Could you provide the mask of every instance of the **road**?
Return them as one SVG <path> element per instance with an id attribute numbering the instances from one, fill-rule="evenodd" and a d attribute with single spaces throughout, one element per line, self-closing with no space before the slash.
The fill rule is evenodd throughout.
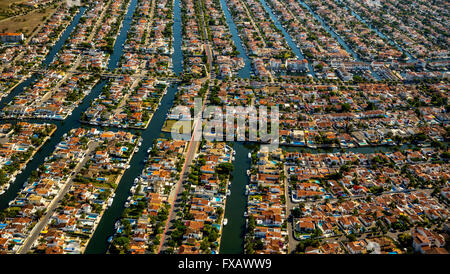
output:
<path id="1" fill-rule="evenodd" d="M 195 156 L 200 144 L 200 140 L 196 140 L 195 135 L 196 134 L 192 134 L 187 150 L 185 159 L 186 159 L 182 169 L 180 179 L 174 189 L 176 193 L 170 195 L 174 198 L 172 204 L 168 219 L 166 223 L 165 227 L 159 247 L 157 253 L 164 252 L 168 247 L 167 243 L 170 237 L 167 236 L 171 234 L 173 225 L 177 217 L 176 213 L 180 210 L 179 206 L 181 201 L 180 197 L 184 190 L 183 182 L 189 173 L 189 169 Z M 204 17 L 203 10 L 202 8 L 203 27 L 205 38 L 205 51 L 208 59 L 209 69 L 205 78 L 211 82 L 212 78 L 212 55 L 210 47 L 208 42 Z M 203 112 L 205 108 L 210 89 L 208 88 L 205 96 L 205 100 L 202 101 L 202 106 L 201 110 L 194 119 L 193 132 L 202 129 L 197 127 L 202 126 L 202 122 L 201 117 Z"/>
<path id="2" fill-rule="evenodd" d="M 186 155 L 186 159 L 182 169 L 180 179 L 175 187 L 175 194 L 171 194 L 174 196 L 170 212 L 161 241 L 159 248 L 157 253 L 159 253 L 166 250 L 168 246 L 167 244 L 169 239 L 168 235 L 170 235 L 172 231 L 172 227 L 177 217 L 176 214 L 172 214 L 179 211 L 180 195 L 184 190 L 183 184 L 184 178 L 188 175 L 190 167 L 200 143 L 199 141 L 194 140 L 195 134 L 192 134 L 192 136 L 188 146 L 188 149 Z M 201 125 L 196 118 L 194 124 L 194 132 L 199 128 L 197 127 Z M 202 111 L 198 114 L 201 115 Z M 203 104 L 204 109 L 205 104 Z"/>
<path id="3" fill-rule="evenodd" d="M 87 42 L 90 43 L 94 37 L 94 36 L 97 32 L 97 29 L 100 23 L 103 19 L 105 14 L 108 9 L 109 5 L 111 4 L 112 0 L 109 0 L 105 5 L 105 7 L 100 15 L 100 16 L 93 27 L 90 36 L 88 38 Z"/>
<path id="4" fill-rule="evenodd" d="M 113 116 L 115 116 L 119 114 L 123 111 L 124 111 L 123 107 L 127 102 L 129 97 L 133 92 L 133 91 L 136 87 L 138 85 L 139 81 L 138 79 L 135 79 L 132 83 L 130 87 L 129 86 L 128 91 L 125 95 L 120 101 L 114 112 Z"/>
<path id="5" fill-rule="evenodd" d="M 153 21 L 155 6 L 157 0 L 152 0 L 150 15 L 148 24 L 147 25 L 147 35 L 145 41 L 145 45 L 149 46 L 148 45 L 150 36 L 151 28 L 152 30 Z"/>
<path id="6" fill-rule="evenodd" d="M 39 237 L 40 233 L 47 224 L 54 212 L 58 205 L 60 201 L 70 189 L 73 183 L 73 176 L 81 170 L 81 169 L 91 157 L 91 154 L 94 150 L 99 144 L 98 142 L 89 142 L 85 157 L 82 161 L 78 163 L 78 164 L 73 171 L 73 175 L 69 178 L 65 184 L 60 190 L 56 196 L 49 205 L 45 214 L 37 223 L 33 228 L 31 232 L 24 242 L 20 249 L 16 253 L 23 254 L 27 254 L 30 250 L 33 244 L 36 240 Z"/>
<path id="7" fill-rule="evenodd" d="M 213 72 L 212 71 L 212 57 L 213 57 L 210 45 L 209 44 L 209 37 L 207 31 L 207 27 L 205 24 L 204 8 L 203 10 L 204 3 L 203 0 L 201 1 L 202 5 L 202 9 L 201 7 L 202 15 L 202 19 L 204 35 L 205 39 L 204 40 L 205 53 L 206 53 L 209 70 L 209 73 Z"/>
<path id="8" fill-rule="evenodd" d="M 263 36 L 259 27 L 255 22 L 253 19 L 252 13 L 251 12 L 248 8 L 247 3 L 243 2 L 245 1 L 240 1 L 241 3 L 244 7 L 246 11 L 247 15 L 251 22 L 253 26 L 257 31 L 261 41 L 263 42 L 263 48 L 267 48 L 267 43 L 266 45 L 265 37 Z M 272 83 L 274 83 L 274 79 L 272 74 L 268 68 L 268 70 L 269 76 L 271 80 Z"/>
<path id="9" fill-rule="evenodd" d="M 158 249 L 158 253 L 167 249 L 167 243 L 170 238 L 166 236 L 170 234 L 172 230 L 172 226 L 177 217 L 174 213 L 174 207 L 177 213 L 179 209 L 179 203 L 180 193 L 184 192 L 183 182 L 185 178 L 189 173 L 189 169 L 195 156 L 200 144 L 200 140 L 196 140 L 195 135 L 193 133 L 189 142 L 188 149 L 186 153 L 185 162 L 182 169 L 180 178 L 175 188 L 175 193 L 170 195 L 174 196 L 168 219 L 166 223 L 160 245 Z M 200 130 L 202 130 L 197 127 L 202 126 L 201 116 L 206 106 L 206 101 L 208 100 L 203 100 L 202 110 L 194 118 L 193 132 Z M 211 81 L 211 73 L 207 73 L 207 78 Z M 209 87 L 204 98 L 208 98 L 209 92 Z"/>
<path id="10" fill-rule="evenodd" d="M 289 254 L 294 250 L 298 243 L 298 242 L 293 236 L 293 228 L 294 230 L 293 223 L 293 219 L 291 215 L 291 210 L 296 206 L 292 201 L 290 197 L 291 197 L 289 190 L 289 183 L 286 176 L 284 180 L 284 186 L 286 201 L 286 216 L 288 221 L 287 224 L 288 234 L 289 238 L 288 245 L 288 252 Z M 287 170 L 285 165 L 284 168 L 284 174 L 287 174 Z"/>

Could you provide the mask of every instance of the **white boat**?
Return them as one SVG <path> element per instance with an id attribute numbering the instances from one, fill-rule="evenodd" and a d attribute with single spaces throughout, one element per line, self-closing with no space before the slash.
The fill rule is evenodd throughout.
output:
<path id="1" fill-rule="evenodd" d="M 250 175 L 250 170 L 247 170 L 247 175 Z"/>
<path id="2" fill-rule="evenodd" d="M 227 221 L 228 222 L 227 218 L 224 218 L 223 223 L 224 226 L 227 225 Z"/>
<path id="3" fill-rule="evenodd" d="M 227 192 L 227 196 L 231 195 L 231 190 L 228 189 Z"/>
<path id="4" fill-rule="evenodd" d="M 249 151 L 248 156 L 248 158 L 251 158 L 251 153 Z"/>

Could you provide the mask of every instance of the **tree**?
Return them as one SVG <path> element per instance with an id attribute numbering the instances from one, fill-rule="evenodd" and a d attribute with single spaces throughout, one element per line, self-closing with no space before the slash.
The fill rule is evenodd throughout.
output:
<path id="1" fill-rule="evenodd" d="M 356 237 L 357 238 L 355 234 L 353 233 L 351 233 L 347 235 L 347 239 L 350 241 L 356 241 Z"/>
<path id="2" fill-rule="evenodd" d="M 261 239 L 257 239 L 259 240 L 256 240 L 254 247 L 256 250 L 262 250 L 264 248 L 264 244 Z"/>
<path id="3" fill-rule="evenodd" d="M 113 246 L 115 246 L 118 250 L 120 253 L 124 253 L 125 251 L 129 249 L 129 242 L 130 242 L 128 238 L 126 237 L 119 237 L 113 240 Z"/>
<path id="4" fill-rule="evenodd" d="M 234 169 L 234 165 L 231 163 L 221 163 L 217 166 L 216 170 L 218 174 L 221 174 L 230 175 L 231 173 Z"/>
<path id="5" fill-rule="evenodd" d="M 400 245 L 404 248 L 407 248 L 412 246 L 412 236 L 410 234 L 406 233 L 403 233 L 398 236 L 398 241 Z"/>

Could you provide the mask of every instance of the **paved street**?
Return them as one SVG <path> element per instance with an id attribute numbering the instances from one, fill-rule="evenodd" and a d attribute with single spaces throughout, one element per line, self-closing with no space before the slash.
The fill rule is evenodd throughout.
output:
<path id="1" fill-rule="evenodd" d="M 19 254 L 24 254 L 28 253 L 36 240 L 39 236 L 41 232 L 47 224 L 56 209 L 59 202 L 70 189 L 73 183 L 73 176 L 76 175 L 92 156 L 92 153 L 99 144 L 98 142 L 88 142 L 88 149 L 84 158 L 75 168 L 71 175 L 71 176 L 60 190 L 59 192 L 49 205 L 45 214 L 34 227 L 28 238 L 24 242 L 22 246 L 18 251 Z"/>

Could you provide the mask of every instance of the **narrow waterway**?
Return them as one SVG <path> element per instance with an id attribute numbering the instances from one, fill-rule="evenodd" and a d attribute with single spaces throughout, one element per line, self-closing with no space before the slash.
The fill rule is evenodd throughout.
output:
<path id="1" fill-rule="evenodd" d="M 4 210 L 8 205 L 17 195 L 33 170 L 37 170 L 40 165 L 44 162 L 44 159 L 52 153 L 56 146 L 60 141 L 64 133 L 68 132 L 73 126 L 71 125 L 79 125 L 78 121 L 79 115 L 86 110 L 90 100 L 94 98 L 95 91 L 94 90 L 85 98 L 84 102 L 73 111 L 72 115 L 67 118 L 65 122 L 43 121 L 48 123 L 55 123 L 58 127 L 52 136 L 41 148 L 28 163 L 23 171 L 17 175 L 15 180 L 4 194 L 0 195 L 0 210 Z M 42 64 L 43 68 L 49 65 L 57 53 L 62 47 L 67 39 L 78 23 L 80 18 L 84 13 L 86 9 L 85 7 L 81 7 L 79 13 L 74 18 L 72 22 L 64 32 L 54 47 L 49 53 Z M 0 105 L 7 105 L 15 96 L 19 94 L 37 78 L 37 73 L 25 81 L 14 90 L 6 97 L 2 101 Z M 26 120 L 29 122 L 33 122 L 33 120 Z M 97 91 L 101 91 L 101 86 Z M 38 120 L 42 123 L 42 120 Z"/>
<path id="2" fill-rule="evenodd" d="M 130 162 L 130 168 L 126 170 L 116 190 L 114 200 L 111 206 L 105 212 L 85 251 L 85 254 L 102 254 L 106 253 L 109 245 L 108 238 L 114 234 L 114 225 L 120 218 L 125 208 L 124 205 L 130 193 L 130 189 L 134 182 L 134 179 L 137 178 L 145 167 L 144 159 L 147 159 L 148 155 L 147 150 L 153 145 L 153 141 L 160 137 L 163 134 L 161 130 L 166 118 L 167 114 L 172 106 L 178 87 L 176 83 L 167 89 L 167 92 L 161 100 L 161 105 L 154 114 L 148 128 L 142 131 L 141 137 L 143 138 L 142 144 L 138 152 L 136 152 Z M 173 71 L 177 76 L 183 71 L 183 56 L 181 50 L 181 41 L 182 37 L 181 28 L 181 17 L 180 0 L 174 0 L 174 7 L 173 41 L 174 51 L 172 55 Z"/>
<path id="3" fill-rule="evenodd" d="M 302 1 L 301 0 L 297 0 L 299 4 L 303 6 L 305 8 L 312 14 L 314 18 L 318 20 L 322 26 L 331 36 L 335 38 L 338 42 L 347 52 L 351 54 L 353 58 L 357 61 L 361 61 L 358 54 L 352 50 L 342 38 L 331 28 L 328 25 L 324 20 L 313 11 L 311 7 Z"/>
<path id="4" fill-rule="evenodd" d="M 342 47 L 357 61 L 362 62 L 361 58 L 360 57 L 340 36 L 340 35 L 335 32 L 333 28 L 332 28 L 324 21 L 322 17 L 317 14 L 310 6 L 303 1 L 299 0 L 297 0 L 300 4 L 301 5 L 309 11 L 313 16 L 315 18 L 320 22 L 322 26 L 331 36 L 335 38 Z M 381 77 L 372 69 L 370 69 L 373 77 L 378 80 L 381 80 Z"/>
<path id="5" fill-rule="evenodd" d="M 97 84 L 95 85 L 91 91 L 73 111 L 69 117 L 63 121 L 48 121 L 40 119 L 27 119 L 28 122 L 39 122 L 52 123 L 57 125 L 57 129 L 52 136 L 42 147 L 28 164 L 21 174 L 18 174 L 15 181 L 4 194 L 0 196 L 0 211 L 8 207 L 8 203 L 14 199 L 22 188 L 24 184 L 31 174 L 32 170 L 37 170 L 44 162 L 46 157 L 50 156 L 62 138 L 64 134 L 68 133 L 71 129 L 77 128 L 82 126 L 79 119 L 83 113 L 87 110 L 90 105 L 91 101 L 98 97 L 108 80 L 102 80 Z M 116 47 L 115 45 L 111 58 L 116 61 L 110 61 L 108 65 L 108 70 L 111 71 L 117 67 L 119 58 L 123 53 L 123 47 Z M 131 0 L 127 15 L 131 12 L 132 13 L 137 4 L 137 0 Z M 82 13 L 79 13 L 70 26 L 72 31 L 77 25 Z M 122 46 L 126 38 L 126 34 L 118 37 L 117 41 L 115 42 Z M 123 21 L 123 28 L 129 29 L 130 20 Z M 59 39 L 67 39 L 71 33 L 66 30 L 65 35 Z M 54 55 L 45 59 L 48 61 L 47 66 L 53 59 Z M 61 47 L 65 44 L 58 41 L 57 45 Z M 82 7 L 80 11 L 84 12 L 86 8 Z M 50 51 L 54 54 L 58 51 Z"/>
<path id="6" fill-rule="evenodd" d="M 246 220 L 244 214 L 246 212 L 247 202 L 247 196 L 245 195 L 246 187 L 249 181 L 249 177 L 246 171 L 251 169 L 251 159 L 248 158 L 248 155 L 251 151 L 241 142 L 234 142 L 232 145 L 235 152 L 234 169 L 232 173 L 231 195 L 227 197 L 225 212 L 225 217 L 228 221 L 227 225 L 223 227 L 220 249 L 220 254 L 243 254 L 244 250 L 244 240 L 246 224 Z"/>
<path id="7" fill-rule="evenodd" d="M 108 69 L 112 71 L 116 68 L 123 54 L 123 50 L 125 42 L 127 38 L 128 32 L 131 26 L 133 15 L 137 5 L 137 0 L 131 0 L 130 4 L 129 4 L 127 12 L 122 23 L 122 26 L 116 39 L 113 49 L 113 53 L 121 53 L 119 54 L 112 54 L 110 57 L 108 64 Z"/>
<path id="8" fill-rule="evenodd" d="M 72 32 L 78 24 L 80 19 L 84 13 L 87 7 L 80 7 L 79 11 L 74 17 L 72 21 L 66 28 L 61 35 L 58 40 L 47 54 L 45 58 L 41 64 L 41 68 L 43 69 L 47 68 L 49 64 L 53 61 L 56 55 L 61 49 L 64 45 L 67 39 L 68 39 Z M 38 73 L 34 73 L 33 75 L 15 87 L 7 96 L 3 97 L 0 101 L 0 107 L 4 107 L 15 97 L 24 91 L 24 89 L 28 87 L 38 79 Z"/>
<path id="9" fill-rule="evenodd" d="M 339 0 L 335 0 L 336 3 L 344 6 L 346 10 L 351 12 L 351 15 L 355 16 L 356 18 L 364 24 L 370 29 L 377 33 L 377 35 L 386 40 L 393 46 L 394 46 L 408 57 L 408 62 L 411 62 L 416 61 L 416 58 L 409 53 L 408 51 L 403 48 L 389 37 L 385 35 L 375 27 L 374 27 L 364 19 L 351 8 L 346 5 L 346 4 Z"/>
<path id="10" fill-rule="evenodd" d="M 42 147 L 28 164 L 21 174 L 17 175 L 15 181 L 4 194 L 0 196 L 0 211 L 8 207 L 8 203 L 13 200 L 21 189 L 33 170 L 37 170 L 44 162 L 46 157 L 49 157 L 63 137 L 63 135 L 72 129 L 80 126 L 79 117 L 86 111 L 90 104 L 91 100 L 95 99 L 100 94 L 103 87 L 107 81 L 103 81 L 96 85 L 89 94 L 85 97 L 83 101 L 72 113 L 65 121 L 50 121 L 36 120 L 41 122 L 52 123 L 57 125 L 57 129 L 52 136 Z M 26 122 L 34 122 L 35 120 L 27 119 Z"/>
<path id="11" fill-rule="evenodd" d="M 239 70 L 238 75 L 240 78 L 244 78 L 245 79 L 250 78 L 252 71 L 251 61 L 249 57 L 248 56 L 247 51 L 244 47 L 242 43 L 242 41 L 238 33 L 238 31 L 231 14 L 225 0 L 220 0 L 220 3 L 226 19 L 226 23 L 228 24 L 229 29 L 232 36 L 232 39 L 239 53 L 238 57 L 243 58 L 245 64 L 243 68 Z"/>
<path id="12" fill-rule="evenodd" d="M 124 209 L 124 205 L 134 180 L 142 171 L 145 166 L 143 160 L 147 158 L 147 151 L 152 145 L 154 140 L 161 136 L 161 130 L 167 114 L 171 107 L 177 90 L 177 84 L 169 87 L 161 102 L 161 105 L 155 113 L 147 129 L 140 132 L 143 139 L 140 149 L 133 157 L 130 163 L 130 167 L 125 173 L 117 189 L 113 204 L 108 208 L 100 222 L 86 250 L 86 254 L 105 254 L 108 246 L 107 238 L 114 234 L 114 224 L 121 216 Z M 232 147 L 235 151 L 234 170 L 232 174 L 231 195 L 227 197 L 225 216 L 228 220 L 228 224 L 224 226 L 222 235 L 220 253 L 225 254 L 242 254 L 244 246 L 245 224 L 244 214 L 246 210 L 247 200 L 245 193 L 245 187 L 249 180 L 247 171 L 251 166 L 250 160 L 247 156 L 250 151 L 243 143 L 234 142 Z M 51 155 L 64 134 L 73 129 L 81 126 L 79 119 L 89 106 L 91 101 L 99 96 L 103 87 L 108 81 L 102 79 L 92 90 L 81 103 L 65 121 L 47 121 L 59 126 L 51 139 L 45 143 L 28 164 L 22 173 L 17 176 L 15 182 L 4 195 L 0 195 L 0 211 L 8 206 L 8 202 L 15 198 L 33 170 L 37 170 L 47 156 Z M 181 29 L 180 0 L 174 0 L 174 6 L 173 43 L 174 51 L 172 56 L 173 70 L 176 75 L 180 75 L 183 70 L 183 57 L 181 47 L 182 38 Z M 131 0 L 122 28 L 114 46 L 114 50 L 108 64 L 108 70 L 112 71 L 116 68 L 123 53 L 123 48 L 131 23 L 131 17 L 134 12 L 138 0 Z M 236 46 L 245 60 L 249 60 L 242 45 L 235 26 L 224 0 L 220 0 L 223 8 Z M 71 25 L 71 30 L 67 29 L 55 45 L 61 48 L 65 41 L 77 24 L 85 9 L 81 8 L 80 13 L 76 15 Z M 378 147 L 374 148 L 363 148 L 345 149 L 352 152 L 368 153 L 376 151 L 393 151 L 395 147 Z M 290 151 L 299 151 L 303 150 L 314 153 L 321 152 L 337 152 L 341 149 L 322 150 L 299 147 L 284 147 Z M 245 78 L 250 77 L 251 71 L 250 62 L 240 72 L 240 77 Z M 55 51 L 51 51 L 45 60 L 47 66 L 51 62 L 58 51 L 55 47 Z M 38 119 L 34 120 L 30 119 L 29 122 L 48 122 Z M 33 81 L 29 78 L 24 84 L 29 80 L 28 85 Z M 407 145 L 400 148 L 407 148 Z"/>
<path id="13" fill-rule="evenodd" d="M 173 19 L 174 17 L 173 32 L 173 43 L 172 43 L 174 51 L 172 55 L 173 71 L 178 77 L 183 71 L 183 63 L 182 42 L 182 38 L 181 15 L 181 7 L 180 0 L 174 0 L 174 9 L 173 7 L 174 12 Z"/>
<path id="14" fill-rule="evenodd" d="M 134 179 L 140 175 L 145 166 L 144 160 L 148 157 L 147 150 L 153 145 L 153 141 L 160 137 L 162 127 L 166 118 L 166 115 L 172 105 L 177 89 L 176 85 L 168 88 L 167 92 L 161 101 L 161 105 L 155 113 L 147 129 L 141 135 L 143 139 L 142 144 L 138 152 L 134 154 L 133 158 L 130 162 L 130 167 L 124 174 L 116 190 L 114 200 L 111 206 L 107 209 L 100 222 L 85 252 L 87 254 L 102 254 L 106 253 L 108 246 L 107 239 L 114 234 L 114 224 L 121 216 L 124 209 L 125 209 L 124 205 L 129 195 L 131 186 L 133 185 Z"/>
<path id="15" fill-rule="evenodd" d="M 292 40 L 291 36 L 287 32 L 274 14 L 270 6 L 264 1 L 266 0 L 259 0 L 260 2 L 263 6 L 265 10 L 269 15 L 271 19 L 274 24 L 282 33 L 287 43 L 297 57 L 297 58 L 301 60 L 305 58 L 301 51 L 298 47 L 296 43 Z M 316 77 L 314 70 L 310 62 L 308 60 L 308 66 L 310 73 L 313 77 Z"/>

